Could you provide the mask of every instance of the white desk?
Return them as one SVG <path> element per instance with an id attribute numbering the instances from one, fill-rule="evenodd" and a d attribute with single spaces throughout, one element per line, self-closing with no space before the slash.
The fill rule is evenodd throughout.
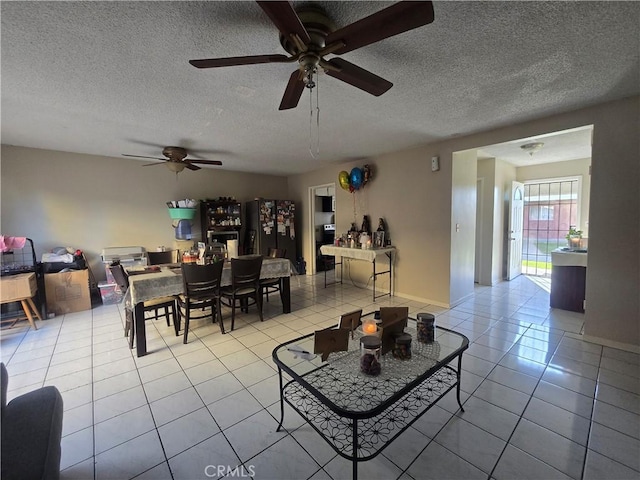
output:
<path id="1" fill-rule="evenodd" d="M 336 283 L 342 283 L 342 258 L 347 258 L 365 261 L 372 263 L 373 273 L 373 302 L 377 298 L 388 295 L 392 297 L 393 267 L 393 263 L 392 258 L 396 251 L 395 247 L 389 247 L 372 249 L 368 249 L 341 247 L 330 245 L 321 245 L 320 252 L 324 255 L 328 255 L 336 257 L 341 257 L 340 262 L 336 261 L 335 265 L 340 265 L 340 281 Z M 389 292 L 381 295 L 376 295 L 376 280 L 378 275 L 384 275 L 389 274 Z M 383 254 L 388 258 L 389 266 L 388 270 L 381 272 L 376 271 L 376 257 Z"/>

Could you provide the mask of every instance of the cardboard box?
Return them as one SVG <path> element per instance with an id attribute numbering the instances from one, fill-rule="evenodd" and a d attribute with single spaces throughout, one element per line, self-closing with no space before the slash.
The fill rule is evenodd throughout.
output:
<path id="1" fill-rule="evenodd" d="M 89 288 L 88 269 L 75 271 L 45 274 L 45 286 L 47 306 L 48 311 L 56 313 L 57 315 L 87 310 L 91 309 L 91 301 Z"/>
<path id="2" fill-rule="evenodd" d="M 36 278 L 35 273 L 24 273 L 22 274 L 2 277 L 0 281 L 0 303 L 5 303 L 33 297 L 37 291 Z"/>

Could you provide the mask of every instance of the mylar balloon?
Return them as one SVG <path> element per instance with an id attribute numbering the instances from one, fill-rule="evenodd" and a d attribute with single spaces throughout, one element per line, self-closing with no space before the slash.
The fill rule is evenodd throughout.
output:
<path id="1" fill-rule="evenodd" d="M 349 182 L 349 173 L 345 171 L 341 171 L 338 176 L 340 186 L 345 190 L 349 190 L 350 183 Z"/>
<path id="2" fill-rule="evenodd" d="M 372 177 L 371 169 L 369 164 L 365 164 L 363 168 L 363 186 L 367 184 Z"/>
<path id="3" fill-rule="evenodd" d="M 355 167 L 351 170 L 350 175 L 350 181 L 351 187 L 352 185 L 355 190 L 357 190 L 362 186 L 363 178 L 363 173 L 361 169 L 357 167 Z"/>

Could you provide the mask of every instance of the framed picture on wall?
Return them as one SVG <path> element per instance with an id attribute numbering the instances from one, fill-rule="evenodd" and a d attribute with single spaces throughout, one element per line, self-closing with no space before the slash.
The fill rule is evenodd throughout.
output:
<path id="1" fill-rule="evenodd" d="M 373 234 L 374 238 L 373 243 L 373 247 L 376 248 L 382 248 L 385 246 L 384 242 L 385 232 L 383 231 L 377 231 L 373 232 Z"/>

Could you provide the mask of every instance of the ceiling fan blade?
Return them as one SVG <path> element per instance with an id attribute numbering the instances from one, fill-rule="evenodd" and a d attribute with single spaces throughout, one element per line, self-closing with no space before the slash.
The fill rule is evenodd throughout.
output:
<path id="1" fill-rule="evenodd" d="M 285 62 L 290 61 L 289 57 L 279 54 L 273 54 L 271 55 L 259 55 L 234 57 L 207 59 L 193 60 L 189 60 L 189 63 L 196 68 L 208 68 L 232 66 L 257 64 Z"/>
<path id="2" fill-rule="evenodd" d="M 165 158 L 160 158 L 148 156 L 143 156 L 126 154 L 122 154 L 122 156 L 128 157 L 139 158 L 152 159 L 156 160 L 160 160 L 164 161 L 167 159 Z"/>
<path id="3" fill-rule="evenodd" d="M 179 163 L 183 163 L 186 167 L 187 168 L 194 171 L 196 170 L 200 170 L 202 168 L 187 161 L 188 160 L 185 160 L 182 162 Z"/>
<path id="4" fill-rule="evenodd" d="M 433 22 L 434 18 L 433 5 L 431 1 L 402 1 L 329 34 L 326 39 L 326 45 L 330 45 L 336 42 L 342 42 L 346 45 L 332 52 L 340 55 L 356 49 L 422 26 Z"/>
<path id="5" fill-rule="evenodd" d="M 340 58 L 335 58 L 326 62 L 337 69 L 326 69 L 326 74 L 350 84 L 375 96 L 379 96 L 389 90 L 394 84 L 370 72 Z"/>
<path id="6" fill-rule="evenodd" d="M 301 78 L 299 70 L 295 70 L 291 75 L 289 80 L 279 107 L 279 110 L 284 110 L 294 108 L 298 105 L 299 100 L 305 87 L 305 84 Z"/>
<path id="7" fill-rule="evenodd" d="M 150 166 L 161 165 L 164 163 L 151 163 L 142 165 L 143 166 Z"/>
<path id="8" fill-rule="evenodd" d="M 310 43 L 310 37 L 302 22 L 289 1 L 257 1 L 258 4 L 269 17 L 273 23 L 284 36 L 288 38 L 293 34 L 297 34 L 304 44 Z"/>
<path id="9" fill-rule="evenodd" d="M 193 164 L 218 165 L 222 165 L 221 161 L 212 160 L 196 159 L 188 159 L 190 160 L 185 160 Z"/>

